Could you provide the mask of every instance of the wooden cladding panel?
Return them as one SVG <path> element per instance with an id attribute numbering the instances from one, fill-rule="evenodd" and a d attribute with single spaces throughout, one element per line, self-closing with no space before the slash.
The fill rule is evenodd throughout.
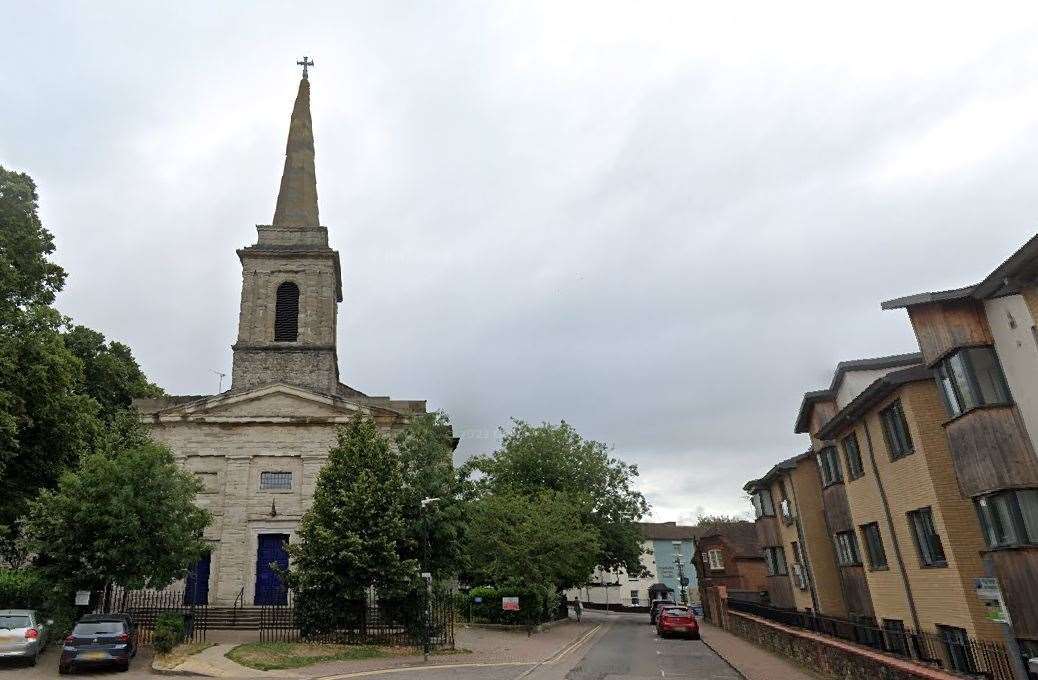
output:
<path id="1" fill-rule="evenodd" d="M 962 493 L 968 497 L 999 489 L 1038 486 L 1038 462 L 1018 413 L 1012 405 L 975 409 L 946 425 L 949 447 Z"/>
<path id="2" fill-rule="evenodd" d="M 946 352 L 956 347 L 994 344 L 982 305 L 974 301 L 921 304 L 908 309 L 910 316 L 924 360 L 928 365 L 935 361 Z"/>
<path id="3" fill-rule="evenodd" d="M 850 566 L 840 567 L 841 578 L 843 583 L 849 613 L 865 616 L 875 616 L 874 610 L 866 576 L 863 566 Z"/>
<path id="4" fill-rule="evenodd" d="M 1035 605 L 1035 593 L 1038 593 L 1038 548 L 1020 548 L 1009 550 L 999 550 L 990 553 L 1010 615 L 1015 633 L 1020 638 L 1038 639 L 1038 609 Z"/>
<path id="5" fill-rule="evenodd" d="M 834 417 L 837 411 L 835 401 L 816 402 L 812 410 L 809 425 L 809 430 L 812 435 L 817 432 L 830 420 Z"/>
<path id="6" fill-rule="evenodd" d="M 777 517 L 765 516 L 756 520 L 756 529 L 760 545 L 763 547 L 768 546 L 781 546 L 783 543 Z"/>
<path id="7" fill-rule="evenodd" d="M 775 607 L 782 608 L 791 609 L 796 607 L 791 581 L 788 575 L 767 576 L 766 584 L 771 605 Z"/>
<path id="8" fill-rule="evenodd" d="M 854 523 L 851 514 L 844 484 L 838 483 L 824 488 L 822 492 L 824 512 L 830 533 L 855 530 Z"/>

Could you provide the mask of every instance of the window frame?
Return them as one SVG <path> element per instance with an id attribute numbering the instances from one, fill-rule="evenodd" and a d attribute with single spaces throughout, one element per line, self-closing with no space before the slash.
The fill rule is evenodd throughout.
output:
<path id="1" fill-rule="evenodd" d="M 897 460 L 914 453 L 914 445 L 911 435 L 909 424 L 900 397 L 879 411 L 880 419 L 891 462 Z M 894 438 L 896 434 L 903 434 L 903 441 Z M 901 429 L 900 433 L 894 430 Z"/>
<path id="2" fill-rule="evenodd" d="M 294 485 L 293 472 L 286 470 L 265 470 L 260 472 L 259 479 L 259 491 L 278 493 L 288 493 L 294 491 Z M 272 480 L 270 479 L 278 480 L 287 479 L 288 485 L 265 483 L 265 480 Z"/>
<path id="3" fill-rule="evenodd" d="M 838 566 L 859 566 L 862 564 L 860 551 L 857 542 L 857 537 L 853 530 L 835 532 L 834 537 L 834 545 L 836 550 L 837 562 Z"/>
<path id="4" fill-rule="evenodd" d="M 299 285 L 294 280 L 285 280 L 280 283 L 275 290 L 273 342 L 282 343 L 292 343 L 299 342 L 299 323 L 301 292 Z"/>
<path id="5" fill-rule="evenodd" d="M 783 546 L 765 546 L 763 550 L 768 573 L 768 576 L 789 576 L 788 564 L 786 560 Z"/>
<path id="6" fill-rule="evenodd" d="M 865 552 L 868 558 L 868 566 L 871 571 L 876 571 L 889 570 L 889 562 L 886 554 L 881 531 L 878 522 L 871 522 L 861 525 L 859 529 L 862 535 L 862 542 L 865 548 Z M 881 564 L 877 559 L 876 548 L 878 548 L 879 557 L 881 558 Z M 873 540 L 873 530 L 875 540 Z"/>
<path id="7" fill-rule="evenodd" d="M 1013 398 L 998 353 L 993 345 L 975 345 L 957 349 L 943 357 L 932 370 L 946 411 L 950 419 L 954 419 L 980 408 L 1013 405 Z M 1001 392 L 1001 400 L 988 400 L 984 394 L 984 390 L 978 377 L 975 355 L 983 352 L 988 353 L 997 372 L 993 386 L 996 392 Z"/>
<path id="8" fill-rule="evenodd" d="M 1027 488 L 1004 490 L 982 495 L 974 498 L 974 504 L 987 548 L 994 549 L 1022 546 L 1038 545 L 1038 526 L 1029 527 L 1021 503 L 1021 496 L 1028 493 L 1038 505 L 1038 489 Z M 996 504 L 1002 504 L 1000 508 L 1005 510 L 1005 517 Z M 998 533 L 1006 536 L 1000 541 Z M 1003 525 L 1008 520 L 1008 527 Z"/>
<path id="9" fill-rule="evenodd" d="M 756 518 L 767 517 L 775 517 L 775 508 L 773 498 L 769 487 L 760 487 L 754 491 L 750 498 L 754 508 Z"/>
<path id="10" fill-rule="evenodd" d="M 843 450 L 846 461 L 848 476 L 849 480 L 859 479 L 865 475 L 865 471 L 858 440 L 855 431 L 853 431 L 841 439 L 841 447 Z M 852 464 L 851 448 L 847 446 L 849 442 L 853 442 L 854 458 L 856 465 Z"/>
<path id="11" fill-rule="evenodd" d="M 816 455 L 816 460 L 818 464 L 822 479 L 822 484 L 823 488 L 839 483 L 843 482 L 843 472 L 840 463 L 838 453 L 835 446 L 830 445 L 820 449 Z"/>
<path id="12" fill-rule="evenodd" d="M 723 571 L 725 567 L 724 566 L 723 554 L 721 550 L 717 548 L 711 548 L 706 551 L 709 571 Z"/>
<path id="13" fill-rule="evenodd" d="M 914 539 L 922 568 L 943 568 L 948 566 L 947 553 L 944 548 L 942 538 L 937 530 L 932 511 L 932 506 L 926 506 L 906 513 L 910 529 Z M 935 548 L 939 548 L 941 557 L 936 558 Z M 937 539 L 935 543 L 930 539 Z"/>

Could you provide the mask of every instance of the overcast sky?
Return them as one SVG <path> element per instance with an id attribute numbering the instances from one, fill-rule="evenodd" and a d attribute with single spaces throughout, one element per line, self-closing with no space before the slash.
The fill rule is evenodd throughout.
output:
<path id="1" fill-rule="evenodd" d="M 509 417 L 568 422 L 641 468 L 641 483 L 659 520 L 691 520 L 697 512 L 745 512 L 742 483 L 808 446 L 791 428 L 803 391 L 827 386 L 836 361 L 917 349 L 904 311 L 880 312 L 883 298 L 974 283 L 1035 233 L 1038 218 L 1038 8 L 1034 3 L 869 3 L 847 13 L 843 3 L 400 3 L 0 2 L 0 164 L 32 174 L 69 280 L 57 305 L 77 321 L 129 344 L 148 375 L 172 393 L 215 393 L 215 370 L 230 373 L 242 274 L 234 249 L 255 242 L 255 224 L 271 221 L 301 55 L 310 55 L 320 214 L 344 266 L 339 349 L 342 380 L 369 393 L 421 399 L 449 413 L 462 440 L 460 456 L 492 450 Z"/>

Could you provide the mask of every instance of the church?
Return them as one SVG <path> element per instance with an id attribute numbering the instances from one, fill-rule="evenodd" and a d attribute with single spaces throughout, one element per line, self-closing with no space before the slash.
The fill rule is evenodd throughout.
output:
<path id="1" fill-rule="evenodd" d="M 340 381 L 336 344 L 337 304 L 343 300 L 339 253 L 328 246 L 328 232 L 319 219 L 307 64 L 292 111 L 283 173 L 271 225 L 257 225 L 257 242 L 236 251 L 243 270 L 238 335 L 233 350 L 231 389 L 215 395 L 176 396 L 136 400 L 135 407 L 155 440 L 170 446 L 180 465 L 197 476 L 203 486 L 196 501 L 211 512 L 214 520 L 204 533 L 212 552 L 192 568 L 185 583 L 185 599 L 196 603 L 260 605 L 284 603 L 286 594 L 271 564 L 288 565 L 285 545 L 294 541 L 296 528 L 312 500 L 316 477 L 336 440 L 336 429 L 360 413 L 370 418 L 390 437 L 412 417 L 426 412 L 426 401 L 396 400 L 383 396 L 370 396 Z"/>

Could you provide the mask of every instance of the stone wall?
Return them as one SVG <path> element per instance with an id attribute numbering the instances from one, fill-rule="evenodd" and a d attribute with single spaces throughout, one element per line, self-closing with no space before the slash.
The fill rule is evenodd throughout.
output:
<path id="1" fill-rule="evenodd" d="M 923 678 L 930 680 L 961 680 L 962 676 L 881 654 L 870 649 L 807 631 L 791 628 L 751 615 L 729 610 L 726 617 L 728 631 L 760 647 L 787 658 L 822 677 L 837 680 L 912 680 Z"/>

